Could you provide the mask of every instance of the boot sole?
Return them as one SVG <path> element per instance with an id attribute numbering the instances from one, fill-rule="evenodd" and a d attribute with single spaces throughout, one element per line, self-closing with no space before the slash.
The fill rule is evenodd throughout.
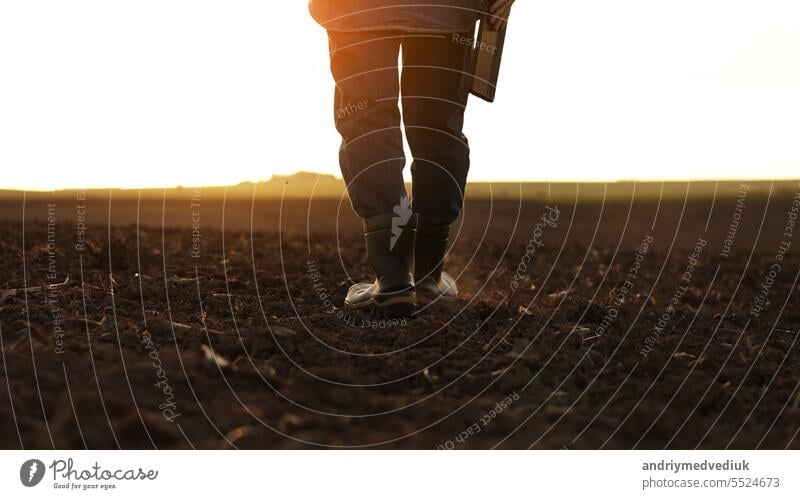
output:
<path id="1" fill-rule="evenodd" d="M 377 318 L 396 319 L 413 317 L 416 312 L 417 307 L 416 298 L 413 296 L 396 296 L 380 302 L 371 301 L 358 307 L 347 305 L 350 310 L 356 311 L 367 312 Z"/>

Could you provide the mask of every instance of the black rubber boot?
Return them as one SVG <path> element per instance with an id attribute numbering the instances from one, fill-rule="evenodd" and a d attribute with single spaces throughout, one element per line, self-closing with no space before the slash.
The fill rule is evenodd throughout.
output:
<path id="1" fill-rule="evenodd" d="M 393 214 L 386 214 L 364 219 L 364 229 L 368 259 L 376 275 L 376 280 L 371 283 L 359 283 L 352 286 L 347 293 L 345 304 L 348 309 L 370 311 L 379 317 L 396 318 L 412 316 L 416 310 L 416 298 L 413 273 L 418 214 L 411 214 L 407 222 L 403 223 L 401 218 Z"/>
<path id="2" fill-rule="evenodd" d="M 458 291 L 455 279 L 449 274 L 443 271 L 443 266 L 449 238 L 449 225 L 420 225 L 417 235 L 415 257 L 416 262 L 415 271 L 415 276 L 417 299 L 418 305 L 425 305 L 435 301 L 444 303 L 456 300 Z"/>

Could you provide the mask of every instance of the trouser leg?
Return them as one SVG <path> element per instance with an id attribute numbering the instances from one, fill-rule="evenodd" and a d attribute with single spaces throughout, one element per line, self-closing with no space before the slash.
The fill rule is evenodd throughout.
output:
<path id="1" fill-rule="evenodd" d="M 403 39 L 403 67 L 401 81 L 403 116 L 407 138 L 413 157 L 412 167 L 414 211 L 420 214 L 421 224 L 438 225 L 449 225 L 456 219 L 463 205 L 463 199 L 469 165 L 469 148 L 467 140 L 463 133 L 464 113 L 468 97 L 466 68 L 470 50 L 451 35 L 437 35 L 407 34 Z"/>
<path id="2" fill-rule="evenodd" d="M 397 61 L 403 34 L 396 32 L 329 32 L 331 55 L 331 71 L 336 82 L 334 111 L 336 127 L 342 137 L 340 152 L 340 166 L 354 210 L 362 219 L 391 212 L 406 193 L 402 175 L 405 162 L 400 125 L 401 119 L 398 107 L 399 89 Z"/>

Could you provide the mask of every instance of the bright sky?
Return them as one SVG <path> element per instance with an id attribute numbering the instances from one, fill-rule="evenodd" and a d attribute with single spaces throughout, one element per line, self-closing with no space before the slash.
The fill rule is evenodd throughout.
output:
<path id="1" fill-rule="evenodd" d="M 338 137 L 332 124 L 332 82 L 328 68 L 326 35 L 308 16 L 305 0 L 28 0 L 0 2 L 0 188 L 120 187 L 231 184 L 301 170 L 337 173 Z M 800 177 L 800 1 L 791 0 L 518 0 L 512 18 L 496 103 L 471 100 L 465 129 L 473 148 L 472 180 L 581 180 Z"/>

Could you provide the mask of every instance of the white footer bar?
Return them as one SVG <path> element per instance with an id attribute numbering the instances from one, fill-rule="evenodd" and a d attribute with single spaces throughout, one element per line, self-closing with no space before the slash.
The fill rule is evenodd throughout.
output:
<path id="1" fill-rule="evenodd" d="M 88 493 L 98 497 L 162 497 L 189 492 L 207 497 L 261 494 L 265 497 L 385 498 L 434 497 L 483 498 L 512 493 L 521 497 L 548 497 L 548 493 L 571 498 L 584 493 L 596 497 L 708 497 L 800 497 L 797 472 L 800 467 L 800 454 L 792 451 L 729 452 L 715 451 L 603 451 L 528 451 L 524 452 L 370 451 L 1 451 L 0 456 L 0 489 L 3 497 L 83 497 Z"/>

